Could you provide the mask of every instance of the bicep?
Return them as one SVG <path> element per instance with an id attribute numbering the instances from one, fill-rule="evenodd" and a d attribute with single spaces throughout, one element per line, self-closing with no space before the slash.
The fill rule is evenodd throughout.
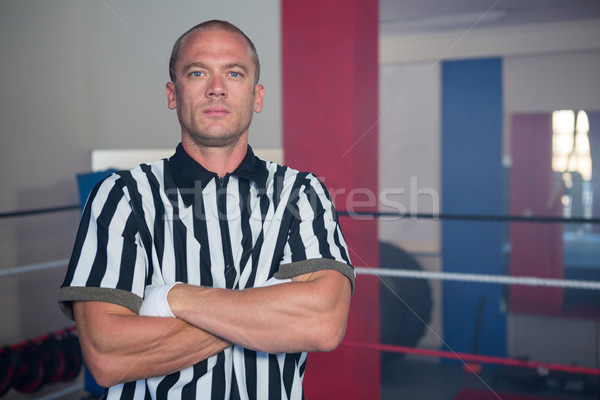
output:
<path id="1" fill-rule="evenodd" d="M 91 327 L 98 327 L 113 319 L 128 316 L 136 316 L 137 314 L 128 308 L 120 305 L 107 302 L 97 301 L 75 301 L 73 304 L 73 308 L 75 320 L 79 329 L 84 329 Z"/>

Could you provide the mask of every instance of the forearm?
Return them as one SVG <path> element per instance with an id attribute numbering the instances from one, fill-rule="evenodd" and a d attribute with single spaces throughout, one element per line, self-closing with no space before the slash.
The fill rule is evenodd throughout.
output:
<path id="1" fill-rule="evenodd" d="M 330 351 L 338 345 L 344 334 L 350 298 L 350 285 L 348 279 L 335 271 L 319 271 L 313 276 L 274 286 L 241 290 L 218 289 L 180 285 L 173 288 L 169 294 L 169 303 L 174 315 L 197 327 L 208 331 L 231 342 L 250 349 L 271 353 L 313 351 Z"/>
<path id="2" fill-rule="evenodd" d="M 75 302 L 74 309 L 82 350 L 87 365 L 99 384 L 106 387 L 113 386 L 119 383 L 169 374 L 195 364 L 227 348 L 230 343 L 176 318 L 146 317 L 139 316 L 133 312 L 112 304 L 100 302 Z"/>

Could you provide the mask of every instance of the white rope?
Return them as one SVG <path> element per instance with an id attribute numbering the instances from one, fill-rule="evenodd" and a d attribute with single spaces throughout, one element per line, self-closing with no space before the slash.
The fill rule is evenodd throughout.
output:
<path id="1" fill-rule="evenodd" d="M 24 266 L 0 270 L 0 278 L 3 277 L 20 274 L 22 273 L 33 272 L 49 269 L 60 267 L 68 266 L 69 259 L 64 259 L 43 263 L 35 264 Z"/>
<path id="2" fill-rule="evenodd" d="M 600 282 L 596 281 L 588 281 L 561 279 L 552 279 L 533 277 L 501 276 L 495 275 L 460 273 L 436 272 L 395 269 L 369 268 L 365 267 L 356 267 L 355 269 L 357 274 L 410 278 L 461 281 L 517 285 L 530 286 L 562 287 L 567 288 L 600 290 Z"/>
<path id="3" fill-rule="evenodd" d="M 568 280 L 569 279 L 553 279 L 533 277 L 502 276 L 494 275 L 462 273 L 436 272 L 395 269 L 391 269 L 360 267 L 355 268 L 357 274 L 409 278 L 442 280 L 461 281 L 502 284 L 510 284 L 526 286 L 540 286 L 600 290 L 600 282 L 596 281 Z M 50 262 L 12 268 L 4 270 L 0 270 L 0 277 L 67 266 L 70 259 L 64 259 Z"/>

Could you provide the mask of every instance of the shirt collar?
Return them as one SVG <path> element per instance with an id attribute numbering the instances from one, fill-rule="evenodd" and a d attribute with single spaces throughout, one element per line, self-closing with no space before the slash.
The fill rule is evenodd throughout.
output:
<path id="1" fill-rule="evenodd" d="M 216 173 L 209 171 L 187 154 L 181 143 L 177 146 L 175 154 L 169 160 L 169 165 L 174 177 L 175 182 L 180 190 L 183 201 L 186 207 L 192 204 L 196 196 L 195 190 L 203 190 L 210 181 L 218 176 Z M 250 180 L 256 183 L 259 189 L 259 193 L 266 189 L 266 183 L 268 172 L 265 162 L 253 154 L 252 148 L 248 144 L 246 155 L 238 167 L 231 173 L 226 174 Z"/>

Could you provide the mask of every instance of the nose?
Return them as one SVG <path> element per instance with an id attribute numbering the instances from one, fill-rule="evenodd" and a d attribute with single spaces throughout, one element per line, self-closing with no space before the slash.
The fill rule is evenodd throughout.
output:
<path id="1" fill-rule="evenodd" d="M 210 98 L 216 98 L 225 97 L 227 94 L 227 92 L 224 81 L 221 76 L 213 76 L 210 80 L 209 84 L 207 88 L 207 96 Z"/>

